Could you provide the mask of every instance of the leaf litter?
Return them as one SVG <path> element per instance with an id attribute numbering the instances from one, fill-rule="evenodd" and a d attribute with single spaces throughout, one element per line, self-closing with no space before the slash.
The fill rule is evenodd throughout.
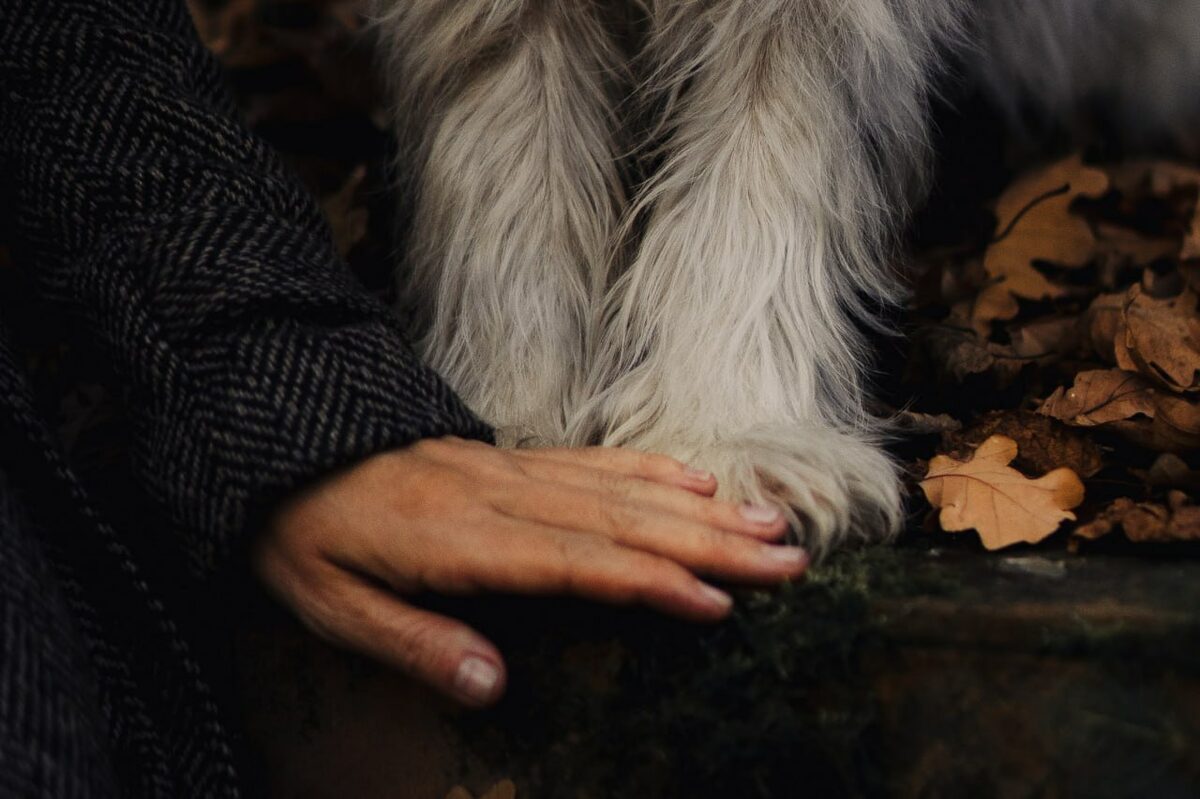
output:
<path id="1" fill-rule="evenodd" d="M 907 444 L 898 449 L 915 498 L 935 514 L 935 536 L 974 528 L 989 549 L 1051 538 L 1074 547 L 1122 537 L 1136 543 L 1195 540 L 1200 477 L 1200 167 L 1169 161 L 1096 162 L 1074 155 L 1015 176 L 994 201 L 992 226 L 986 237 L 915 254 L 912 298 L 904 320 L 909 342 L 889 400 L 904 411 L 891 414 Z M 354 0 L 313 0 L 276 4 L 235 0 L 188 0 L 202 36 L 227 67 L 247 121 L 283 152 L 321 204 L 342 254 L 368 287 L 389 301 L 394 249 L 387 161 L 391 156 L 381 100 Z"/>

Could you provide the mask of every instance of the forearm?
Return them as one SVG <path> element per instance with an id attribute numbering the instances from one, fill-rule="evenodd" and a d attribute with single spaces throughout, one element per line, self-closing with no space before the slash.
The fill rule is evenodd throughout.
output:
<path id="1" fill-rule="evenodd" d="M 189 552 L 198 568 L 212 568 L 272 501 L 323 472 L 419 438 L 447 434 L 486 438 L 490 433 L 408 349 L 386 309 L 365 294 L 336 256 L 319 212 L 276 158 L 235 119 L 215 66 L 196 38 L 181 0 L 12 0 L 0 6 L 0 184 L 13 204 L 13 250 L 46 296 L 76 310 L 129 385 L 139 475 L 186 535 Z"/>

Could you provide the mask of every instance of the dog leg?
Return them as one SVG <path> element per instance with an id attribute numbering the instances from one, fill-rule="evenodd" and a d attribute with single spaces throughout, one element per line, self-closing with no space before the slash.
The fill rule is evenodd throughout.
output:
<path id="1" fill-rule="evenodd" d="M 898 527 L 901 499 L 894 466 L 878 447 L 879 427 L 864 410 L 864 373 L 870 360 L 858 325 L 901 293 L 889 269 L 897 223 L 903 220 L 905 199 L 924 166 L 927 87 L 939 40 L 955 27 L 954 3 L 881 0 L 652 0 L 651 75 L 666 110 L 663 164 L 634 202 L 631 229 L 644 229 L 639 250 L 608 294 L 589 400 L 574 425 L 606 443 L 666 452 L 715 471 L 726 497 L 785 505 L 806 544 L 817 553 L 845 538 L 874 538 Z"/>
<path id="2" fill-rule="evenodd" d="M 425 357 L 477 412 L 500 429 L 502 442 L 562 442 L 564 424 L 578 390 L 588 330 L 598 301 L 612 231 L 624 205 L 614 141 L 614 83 L 623 64 L 594 3 L 586 0 L 372 0 L 401 146 L 399 163 L 413 208 L 401 280 L 402 295 Z"/>

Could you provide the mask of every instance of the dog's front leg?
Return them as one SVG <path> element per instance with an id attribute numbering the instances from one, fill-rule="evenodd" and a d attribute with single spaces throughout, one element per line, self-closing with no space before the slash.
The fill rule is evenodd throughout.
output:
<path id="1" fill-rule="evenodd" d="M 878 429 L 864 410 L 864 372 L 869 360 L 858 325 L 899 293 L 888 267 L 893 239 L 911 184 L 924 165 L 927 78 L 937 39 L 955 23 L 950 3 L 883 0 L 654 0 L 653 77 L 667 108 L 665 162 L 634 204 L 644 230 L 637 255 L 609 292 L 590 402 L 576 422 L 607 443 L 667 452 L 716 472 L 726 496 L 785 504 L 810 547 L 819 550 L 847 536 L 870 537 L 896 528 L 901 506 L 894 467 L 878 447 Z"/>
<path id="2" fill-rule="evenodd" d="M 621 212 L 623 196 L 614 141 L 614 83 L 624 66 L 592 0 L 373 0 L 401 144 L 399 164 L 412 207 L 400 288 L 410 317 L 417 319 L 423 354 L 477 412 L 500 429 L 502 442 L 562 443 L 564 422 L 577 392 L 589 326 L 597 303 L 612 230 Z"/>

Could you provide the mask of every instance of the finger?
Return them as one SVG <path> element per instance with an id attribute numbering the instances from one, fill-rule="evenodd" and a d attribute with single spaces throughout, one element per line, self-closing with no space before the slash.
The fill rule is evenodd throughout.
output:
<path id="1" fill-rule="evenodd" d="M 765 540 L 778 540 L 786 534 L 788 527 L 786 519 L 778 509 L 772 507 L 730 503 L 699 495 L 681 488 L 580 465 L 567 461 L 532 458 L 522 462 L 526 476 L 614 496 L 614 501 L 628 501 L 641 504 L 703 524 Z"/>
<path id="2" fill-rule="evenodd" d="M 403 551 L 396 551 L 389 561 L 396 581 L 402 585 L 411 580 L 410 573 L 416 568 L 425 586 L 440 593 L 453 594 L 499 591 L 530 595 L 568 595 L 613 604 L 641 603 L 665 613 L 703 622 L 723 618 L 733 605 L 730 595 L 706 584 L 682 566 L 667 559 L 616 545 L 600 536 L 566 530 L 530 520 L 516 520 L 497 514 L 491 519 L 457 535 L 408 542 Z"/>
<path id="3" fill-rule="evenodd" d="M 615 447 L 583 447 L 579 448 L 554 448 L 514 450 L 514 454 L 530 459 L 561 462 L 594 468 L 668 485 L 677 486 L 702 495 L 711 496 L 717 491 L 717 481 L 711 472 L 694 468 L 668 456 Z"/>
<path id="4" fill-rule="evenodd" d="M 800 548 L 775 545 L 719 529 L 625 499 L 560 484 L 530 481 L 491 500 L 498 510 L 516 520 L 530 520 L 544 525 L 595 535 L 643 552 L 667 558 L 691 570 L 732 580 L 771 584 L 799 577 L 808 567 L 808 556 Z"/>
<path id="5" fill-rule="evenodd" d="M 502 656 L 494 645 L 467 625 L 448 617 L 410 606 L 389 591 L 330 564 L 342 573 L 334 578 L 335 586 L 328 588 L 320 608 L 310 612 L 316 617 L 309 623 L 319 635 L 334 643 L 368 655 L 401 671 L 469 707 L 485 707 L 497 701 L 505 690 L 506 672 Z"/>

